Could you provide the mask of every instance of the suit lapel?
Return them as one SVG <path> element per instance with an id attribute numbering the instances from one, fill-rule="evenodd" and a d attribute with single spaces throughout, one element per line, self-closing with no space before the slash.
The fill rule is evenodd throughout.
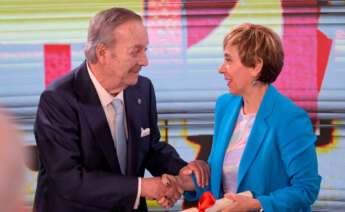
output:
<path id="1" fill-rule="evenodd" d="M 126 119 L 128 132 L 127 151 L 127 168 L 126 173 L 130 176 L 137 176 L 137 169 L 139 161 L 137 161 L 138 146 L 136 143 L 140 137 L 140 133 L 141 119 L 144 113 L 144 105 L 145 101 L 141 95 L 140 96 L 139 89 L 135 87 L 140 83 L 140 78 L 137 84 L 133 86 L 128 87 L 124 92 L 124 98 L 126 114 Z"/>
<path id="2" fill-rule="evenodd" d="M 277 92 L 275 88 L 270 84 L 260 105 L 259 111 L 258 111 L 251 131 L 244 151 L 241 159 L 239 169 L 238 176 L 237 191 L 249 168 L 253 162 L 264 140 L 268 127 L 266 119 L 271 113 L 273 108 L 274 102 Z"/>
<path id="3" fill-rule="evenodd" d="M 93 85 L 87 70 L 86 62 L 85 61 L 75 73 L 75 90 L 78 94 L 80 98 L 80 107 L 92 131 L 96 141 L 101 147 L 112 170 L 121 170 L 117 162 L 116 164 L 117 159 L 114 145 L 110 130 L 106 118 L 105 113 L 99 99 L 98 95 L 94 86 Z"/>

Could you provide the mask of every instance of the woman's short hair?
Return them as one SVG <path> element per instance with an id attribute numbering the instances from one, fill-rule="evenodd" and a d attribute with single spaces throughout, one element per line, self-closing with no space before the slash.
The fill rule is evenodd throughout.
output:
<path id="1" fill-rule="evenodd" d="M 109 47 L 115 43 L 114 36 L 112 32 L 118 26 L 124 23 L 129 21 L 134 20 L 142 21 L 141 17 L 132 11 L 124 8 L 110 8 L 112 9 L 105 10 L 98 13 L 92 18 L 89 25 L 88 32 L 87 42 L 84 49 L 85 57 L 93 64 L 97 62 L 96 49 L 97 45 L 101 43 Z"/>
<path id="2" fill-rule="evenodd" d="M 223 47 L 224 49 L 229 45 L 237 47 L 242 64 L 248 67 L 254 67 L 257 63 L 259 58 L 261 58 L 263 62 L 263 66 L 259 76 L 256 80 L 266 83 L 270 83 L 274 82 L 281 71 L 284 63 L 284 53 L 281 41 L 279 35 L 272 30 L 266 27 L 261 25 L 257 25 L 249 23 L 246 23 L 235 26 L 225 37 L 223 43 Z"/>

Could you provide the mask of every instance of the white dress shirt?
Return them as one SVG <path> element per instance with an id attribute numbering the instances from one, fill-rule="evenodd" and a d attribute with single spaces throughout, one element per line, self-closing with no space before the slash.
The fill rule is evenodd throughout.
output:
<path id="1" fill-rule="evenodd" d="M 114 142 L 115 140 L 115 110 L 111 104 L 114 99 L 120 99 L 124 106 L 125 106 L 125 104 L 123 98 L 123 91 L 121 91 L 118 95 L 114 97 L 103 88 L 91 71 L 87 62 L 87 69 L 92 82 L 95 88 L 106 116 L 107 121 L 110 129 L 113 140 Z M 134 206 L 134 209 L 137 209 L 139 205 L 140 201 L 141 185 L 141 179 L 139 176 L 138 181 L 138 191 L 136 199 Z M 126 121 L 126 115 L 125 114 L 124 119 L 126 132 L 126 138 L 128 138 L 127 126 Z M 124 111 L 124 115 L 125 113 L 127 111 Z"/>

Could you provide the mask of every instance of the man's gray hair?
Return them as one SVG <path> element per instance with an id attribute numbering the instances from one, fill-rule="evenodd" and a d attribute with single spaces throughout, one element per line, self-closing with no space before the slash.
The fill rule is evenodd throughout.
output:
<path id="1" fill-rule="evenodd" d="M 98 44 L 103 44 L 108 47 L 109 47 L 115 43 L 115 41 L 112 31 L 118 26 L 124 23 L 129 21 L 134 20 L 142 21 L 141 17 L 132 11 L 124 8 L 110 8 L 112 9 L 105 10 L 98 13 L 91 19 L 88 30 L 88 35 L 87 42 L 84 49 L 85 56 L 87 60 L 94 64 L 98 61 L 96 53 L 96 48 Z"/>

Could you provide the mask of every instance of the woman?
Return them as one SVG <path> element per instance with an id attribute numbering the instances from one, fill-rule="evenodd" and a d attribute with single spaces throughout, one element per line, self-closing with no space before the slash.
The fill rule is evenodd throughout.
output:
<path id="1" fill-rule="evenodd" d="M 215 125 L 212 150 L 208 162 L 211 169 L 210 185 L 202 189 L 192 182 L 192 177 L 179 176 L 177 180 L 185 190 L 195 190 L 195 192 L 185 192 L 185 197 L 190 200 L 197 200 L 206 190 L 210 190 L 216 199 L 222 198 L 224 194 L 235 202 L 223 211 L 263 211 L 267 212 L 276 211 L 311 211 L 310 206 L 316 199 L 319 191 L 321 178 L 318 174 L 317 159 L 314 144 L 316 140 L 308 114 L 297 106 L 290 100 L 281 94 L 271 85 L 282 70 L 284 58 L 284 53 L 279 36 L 271 30 L 263 26 L 246 23 L 236 26 L 226 36 L 223 43 L 224 51 L 224 61 L 219 69 L 219 73 L 223 74 L 229 88 L 230 94 L 223 94 L 217 101 L 215 111 Z M 252 199 L 235 193 L 250 191 L 253 195 Z"/>

